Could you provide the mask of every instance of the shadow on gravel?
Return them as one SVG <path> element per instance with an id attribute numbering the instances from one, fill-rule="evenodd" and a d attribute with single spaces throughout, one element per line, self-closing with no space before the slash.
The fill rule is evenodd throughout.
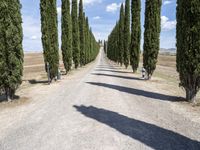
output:
<path id="1" fill-rule="evenodd" d="M 117 90 L 121 92 L 125 92 L 126 93 L 135 95 L 142 96 L 149 98 L 165 101 L 169 101 L 173 102 L 184 101 L 184 98 L 172 96 L 158 93 L 137 89 L 126 87 L 115 85 L 105 83 L 91 82 L 86 82 L 86 83 L 97 86 L 104 87 L 111 89 Z"/>
<path id="2" fill-rule="evenodd" d="M 133 72 L 123 71 L 118 71 L 114 70 L 100 69 L 95 69 L 95 71 L 99 71 L 108 72 L 121 73 L 126 73 L 124 74 L 128 73 L 126 74 L 131 73 Z"/>
<path id="3" fill-rule="evenodd" d="M 100 69 L 119 69 L 121 67 L 117 66 L 115 66 L 111 65 L 113 66 L 105 65 L 99 65 L 95 68 Z"/>
<path id="4" fill-rule="evenodd" d="M 113 77 L 125 79 L 136 80 L 143 80 L 143 79 L 132 77 L 125 76 L 115 75 L 108 74 L 98 73 L 92 73 L 92 75 L 102 76 Z"/>
<path id="5" fill-rule="evenodd" d="M 118 68 L 120 66 L 116 65 L 99 65 L 96 67 L 114 67 Z"/>
<path id="6" fill-rule="evenodd" d="M 110 67 L 106 66 L 108 67 L 96 67 L 96 69 L 117 69 L 119 68 Z"/>
<path id="7" fill-rule="evenodd" d="M 42 81 L 38 81 L 34 79 L 33 80 L 29 80 L 27 81 L 31 84 L 48 84 L 48 80 Z"/>
<path id="8" fill-rule="evenodd" d="M 82 113 L 85 116 L 93 119 L 101 123 L 103 123 L 109 126 L 110 127 L 115 129 L 121 133 L 141 142 L 146 145 L 154 149 L 159 150 L 199 150 L 200 148 L 200 142 L 193 140 L 178 133 L 160 127 L 155 125 L 138 120 L 127 117 L 118 113 L 103 109 L 97 108 L 92 106 L 88 107 L 81 105 L 83 106 L 74 106 L 78 112 Z"/>
<path id="9" fill-rule="evenodd" d="M 1 95 L 0 96 L 0 103 L 4 102 L 8 102 L 7 98 L 6 100 L 6 96 L 7 95 L 3 94 Z M 11 101 L 15 101 L 20 99 L 20 96 L 14 95 L 13 100 Z"/>

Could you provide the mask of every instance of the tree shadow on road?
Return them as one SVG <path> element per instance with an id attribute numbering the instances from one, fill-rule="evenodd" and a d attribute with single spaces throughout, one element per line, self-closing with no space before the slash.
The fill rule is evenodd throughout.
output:
<path id="1" fill-rule="evenodd" d="M 96 67 L 96 69 L 113 69 L 114 70 L 118 68 L 110 67 L 106 66 L 108 67 Z"/>
<path id="2" fill-rule="evenodd" d="M 27 81 L 31 84 L 48 84 L 49 83 L 48 80 L 40 81 L 33 79 L 34 80 L 29 80 Z"/>
<path id="3" fill-rule="evenodd" d="M 133 72 L 123 71 L 118 71 L 114 70 L 102 69 L 95 69 L 95 71 L 98 71 L 102 72 L 100 71 L 108 72 L 121 73 L 127 74 L 125 73 L 129 74 L 127 73 L 131 73 Z"/>
<path id="4" fill-rule="evenodd" d="M 134 77 L 124 76 L 109 74 L 97 73 L 92 73 L 92 75 L 102 76 L 113 77 L 125 79 L 134 80 L 144 80 L 139 78 Z"/>
<path id="5" fill-rule="evenodd" d="M 142 90 L 138 89 L 131 88 L 117 85 L 109 84 L 105 83 L 91 82 L 85 82 L 92 85 L 93 85 L 107 88 L 116 90 L 122 92 L 135 95 L 142 96 L 149 98 L 155 99 L 163 101 L 169 101 L 173 102 L 184 101 L 184 99 L 180 97 L 172 96 L 158 93 L 147 91 Z"/>
<path id="6" fill-rule="evenodd" d="M 100 69 L 119 69 L 119 66 L 115 66 L 103 65 L 99 65 L 95 68 Z"/>
<path id="7" fill-rule="evenodd" d="M 119 66 L 117 65 L 108 65 L 104 64 L 106 65 L 101 64 L 96 67 L 114 67 L 119 68 Z"/>
<path id="8" fill-rule="evenodd" d="M 141 142 L 146 145 L 154 149 L 159 150 L 199 150 L 200 148 L 200 142 L 191 139 L 173 131 L 168 130 L 155 125 L 138 120 L 130 118 L 115 112 L 103 109 L 97 108 L 92 106 L 88 107 L 81 105 L 83 106 L 74 106 L 78 112 L 82 113 L 85 116 L 93 119 L 101 123 L 103 123 L 110 127 L 115 129 L 121 133 Z"/>

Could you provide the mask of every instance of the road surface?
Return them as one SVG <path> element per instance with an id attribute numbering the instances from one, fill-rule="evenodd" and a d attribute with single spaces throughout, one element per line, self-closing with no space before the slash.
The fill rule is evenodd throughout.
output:
<path id="1" fill-rule="evenodd" d="M 158 91 L 157 88 L 149 86 L 148 82 L 142 80 L 137 76 L 128 71 L 107 60 L 102 49 L 96 61 L 90 64 L 85 67 L 73 72 L 62 80 L 49 86 L 39 81 L 34 83 L 32 87 L 20 93 L 29 99 L 21 104 L 13 107 L 3 108 L 0 112 L 0 150 L 141 150 L 146 149 L 169 150 L 200 150 L 200 123 L 191 120 L 172 108 L 173 103 L 179 99 L 162 90 Z"/>

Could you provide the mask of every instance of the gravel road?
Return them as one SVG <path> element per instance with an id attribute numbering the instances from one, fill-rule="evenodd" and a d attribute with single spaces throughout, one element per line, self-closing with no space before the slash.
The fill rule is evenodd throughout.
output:
<path id="1" fill-rule="evenodd" d="M 53 84 L 49 86 L 44 83 L 39 82 L 28 89 L 21 92 L 22 97 L 30 98 L 24 103 L 16 106 L 0 109 L 0 150 L 141 150 L 146 149 L 169 150 L 200 150 L 200 122 L 191 120 L 191 119 L 179 113 L 179 107 L 173 109 L 178 98 L 161 89 L 154 84 L 148 84 L 148 81 L 141 80 L 138 75 L 134 75 L 130 72 L 125 70 L 109 61 L 105 57 L 102 49 L 96 61 L 90 64 L 85 67 L 72 72 L 69 76 L 64 77 L 62 81 Z"/>

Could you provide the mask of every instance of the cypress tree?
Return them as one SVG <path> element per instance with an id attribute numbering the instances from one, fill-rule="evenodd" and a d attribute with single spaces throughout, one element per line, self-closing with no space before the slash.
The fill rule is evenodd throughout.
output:
<path id="1" fill-rule="evenodd" d="M 176 35 L 177 41 L 177 71 L 179 72 L 180 82 L 180 86 L 181 86 L 185 89 L 186 93 L 186 98 L 187 100 L 192 102 L 196 102 L 196 98 L 195 100 L 196 95 L 199 90 L 200 86 L 200 1 L 198 0 L 189 0 L 191 1 L 178 0 L 177 3 L 177 37 Z"/>
<path id="2" fill-rule="evenodd" d="M 144 36 L 144 42 L 143 51 L 144 49 L 143 56 L 143 65 L 147 72 L 148 78 L 149 79 L 150 79 L 153 73 L 156 68 L 157 59 L 160 47 L 160 36 L 161 26 L 160 28 L 161 22 L 161 8 L 162 0 L 146 0 L 145 13 L 145 22 L 144 29 L 145 27 Z"/>
<path id="3" fill-rule="evenodd" d="M 44 54 L 44 58 L 45 64 L 49 63 L 50 77 L 51 80 L 56 77 L 58 73 L 59 61 L 59 55 L 58 48 L 59 50 L 58 41 L 58 34 L 57 23 L 58 25 L 57 18 L 57 13 L 56 0 L 51 0 L 47 1 L 45 0 L 41 0 L 40 2 L 41 18 L 41 22 L 42 40 Z"/>
<path id="4" fill-rule="evenodd" d="M 119 46 L 118 48 L 119 44 L 119 22 L 117 22 L 114 28 L 108 38 L 107 54 L 108 58 L 116 62 L 119 62 L 119 55 L 120 57 L 119 50 Z"/>
<path id="5" fill-rule="evenodd" d="M 86 21 L 85 12 L 83 12 L 83 19 L 84 17 L 83 21 L 84 35 L 84 61 L 86 65 L 87 63 L 87 57 L 86 59 L 87 55 L 87 32 Z"/>
<path id="6" fill-rule="evenodd" d="M 129 63 L 129 56 L 130 40 L 130 0 L 126 0 L 125 3 L 125 15 L 124 30 L 124 64 L 126 68 L 128 67 Z"/>
<path id="7" fill-rule="evenodd" d="M 89 48 L 90 46 L 89 51 L 89 57 L 88 62 L 91 62 L 93 57 L 92 51 L 93 49 L 92 39 L 93 41 L 92 36 L 92 29 L 90 27 L 89 31 L 89 35 L 90 41 L 89 46 L 90 44 Z"/>
<path id="8" fill-rule="evenodd" d="M 88 63 L 94 60 L 95 60 L 95 59 L 98 54 L 100 46 L 97 41 L 96 41 L 94 36 L 92 32 L 92 30 L 90 27 L 89 32 L 89 52 L 88 50 L 89 55 L 87 56 L 89 56 Z"/>
<path id="9" fill-rule="evenodd" d="M 62 50 L 63 62 L 65 67 L 66 73 L 71 69 L 72 63 L 72 27 L 71 23 L 70 6 L 70 1 L 68 0 L 62 0 L 62 35 L 61 40 L 62 38 L 62 44 L 61 48 Z"/>
<path id="10" fill-rule="evenodd" d="M 104 52 L 106 55 L 107 51 L 107 45 L 105 39 L 104 42 L 104 46 L 103 44 L 104 48 Z"/>
<path id="11" fill-rule="evenodd" d="M 20 9 L 21 9 L 21 5 L 19 0 L 2 0 L 0 3 L 0 56 L 0 90 L 3 90 L 6 94 L 7 99 L 13 99 L 14 97 L 15 92 L 18 87 L 22 82 L 23 68 L 23 53 L 22 42 L 23 38 L 22 27 L 22 19 Z"/>
<path id="12" fill-rule="evenodd" d="M 116 38 L 116 62 L 119 63 L 120 63 L 120 56 L 119 43 L 120 40 L 119 35 L 120 30 L 119 29 L 119 20 L 116 24 L 116 32 L 115 30 L 116 34 L 115 32 L 116 36 L 115 34 Z"/>
<path id="13" fill-rule="evenodd" d="M 83 8 L 83 4 L 82 0 L 80 0 L 79 5 L 79 26 L 80 42 L 80 65 L 82 66 L 86 64 L 85 59 L 85 35 L 84 20 L 84 15 Z"/>
<path id="14" fill-rule="evenodd" d="M 90 38 L 89 25 L 89 21 L 87 16 L 86 19 L 86 48 L 85 46 L 86 50 L 86 62 L 87 64 L 90 60 Z"/>
<path id="15" fill-rule="evenodd" d="M 72 0 L 72 14 L 71 12 L 72 18 L 72 33 L 73 41 L 72 39 L 73 55 L 73 59 L 75 66 L 76 70 L 78 68 L 80 61 L 80 53 L 79 38 L 79 32 L 78 17 L 78 12 L 77 12 L 78 10 L 77 5 L 78 7 L 77 0 Z"/>
<path id="16" fill-rule="evenodd" d="M 124 7 L 122 3 L 120 10 L 120 14 L 119 27 L 119 62 L 121 65 L 122 67 L 122 65 L 124 61 L 123 62 L 124 58 L 124 40 L 123 42 L 124 36 Z"/>
<path id="17" fill-rule="evenodd" d="M 139 64 L 140 54 L 140 48 L 141 32 L 141 27 L 140 18 L 141 14 L 140 16 L 141 10 L 141 0 L 132 0 L 131 7 L 132 18 L 131 29 L 131 39 L 130 56 L 130 63 L 132 67 L 134 73 L 135 71 L 136 73 Z"/>

